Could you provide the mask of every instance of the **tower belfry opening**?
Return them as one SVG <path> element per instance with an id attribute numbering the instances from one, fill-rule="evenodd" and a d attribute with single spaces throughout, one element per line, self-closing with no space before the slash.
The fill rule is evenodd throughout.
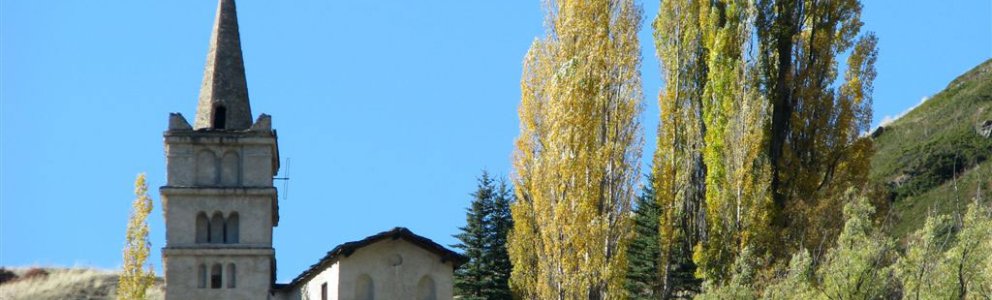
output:
<path id="1" fill-rule="evenodd" d="M 246 77 L 240 38 L 235 0 L 218 0 L 217 14 L 211 35 L 198 102 L 196 117 L 193 127 L 195 130 L 210 129 L 247 130 L 253 125 L 249 100 Z"/>
<path id="2" fill-rule="evenodd" d="M 225 129 L 226 123 L 226 113 L 227 115 L 226 108 L 222 105 L 215 107 L 213 119 L 213 124 L 212 128 L 217 129 Z"/>

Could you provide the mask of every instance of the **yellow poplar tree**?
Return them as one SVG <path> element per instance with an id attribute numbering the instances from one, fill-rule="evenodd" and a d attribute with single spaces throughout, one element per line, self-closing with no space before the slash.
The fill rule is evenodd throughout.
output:
<path id="1" fill-rule="evenodd" d="M 692 260 L 692 251 L 706 227 L 704 216 L 705 178 L 705 167 L 702 156 L 703 138 L 705 127 L 702 116 L 702 98 L 707 74 L 705 52 L 701 44 L 701 30 L 699 20 L 700 1 L 662 1 L 658 15 L 653 23 L 656 50 L 662 66 L 662 76 L 665 84 L 659 95 L 660 120 L 658 129 L 657 146 L 653 159 L 653 184 L 660 210 L 659 222 L 661 265 L 660 271 L 665 295 L 698 285 L 694 279 L 695 266 Z"/>
<path id="2" fill-rule="evenodd" d="M 753 10 L 752 1 L 742 0 L 704 1 L 699 10 L 702 30 L 702 43 L 706 50 L 708 76 L 704 90 L 703 117 L 706 129 L 704 140 L 703 155 L 707 170 L 706 179 L 706 203 L 707 233 L 694 254 L 695 260 L 700 266 L 699 277 L 711 280 L 725 280 L 739 252 L 749 247 L 753 255 L 761 256 L 768 235 L 767 224 L 771 200 L 767 188 L 767 166 L 763 152 L 766 105 L 757 90 L 753 61 L 746 55 L 753 26 L 748 22 Z"/>
<path id="3" fill-rule="evenodd" d="M 707 1 L 692 0 L 688 1 L 663 1 L 655 23 L 655 36 L 658 54 L 662 62 L 665 87 L 659 98 L 661 114 L 658 149 L 655 155 L 655 185 L 661 206 L 668 209 L 663 214 L 660 228 L 662 239 L 663 258 L 674 262 L 675 267 L 661 270 L 664 274 L 679 269 L 677 262 L 684 259 L 686 245 L 695 247 L 692 260 L 700 266 L 695 276 L 716 281 L 725 277 L 739 252 L 748 247 L 758 257 L 767 248 L 770 196 L 768 192 L 769 168 L 764 151 L 767 104 L 758 90 L 756 68 L 748 53 L 751 41 L 753 6 L 750 1 L 736 0 Z M 670 281 L 678 281 L 683 274 L 668 274 Z"/>
<path id="4" fill-rule="evenodd" d="M 861 35 L 860 0 L 816 1 L 782 0 L 688 0 L 663 2 L 655 23 L 655 39 L 666 85 L 659 98 L 661 116 L 655 165 L 657 199 L 663 210 L 660 227 L 663 259 L 679 261 L 678 246 L 691 242 L 697 277 L 718 282 L 726 280 L 744 248 L 761 262 L 743 262 L 761 268 L 786 260 L 797 248 L 826 246 L 840 231 L 833 225 L 842 223 L 843 191 L 852 186 L 863 187 L 866 181 L 872 141 L 863 137 L 871 122 L 871 98 L 877 39 L 870 33 Z M 844 74 L 840 74 L 837 56 L 848 56 Z M 703 193 L 700 213 L 685 209 L 701 202 L 694 192 Z M 700 185 L 697 175 L 705 178 Z M 699 154 L 703 163 L 696 163 Z"/>
<path id="5" fill-rule="evenodd" d="M 626 248 L 631 236 L 631 204 L 635 196 L 635 184 L 640 177 L 638 167 L 642 144 L 637 117 L 641 110 L 640 52 L 637 36 L 642 10 L 630 0 L 550 0 L 545 2 L 547 35 L 535 41 L 525 59 L 521 84 L 522 96 L 519 110 L 521 133 L 517 140 L 514 161 L 517 201 L 511 208 L 515 224 L 510 236 L 508 248 L 514 267 L 510 283 L 517 297 L 532 299 L 620 299 L 625 297 L 623 284 L 626 268 Z"/>
<path id="6" fill-rule="evenodd" d="M 126 233 L 126 241 L 123 253 L 124 266 L 119 277 L 119 282 L 117 292 L 117 299 L 146 299 L 146 290 L 154 284 L 155 274 L 149 263 L 147 271 L 144 267 L 150 252 L 150 244 L 148 240 L 149 227 L 146 220 L 152 209 L 152 201 L 147 193 L 148 189 L 145 178 L 145 174 L 141 173 L 137 177 L 135 184 L 135 192 L 136 198 L 132 204 L 132 210 Z"/>

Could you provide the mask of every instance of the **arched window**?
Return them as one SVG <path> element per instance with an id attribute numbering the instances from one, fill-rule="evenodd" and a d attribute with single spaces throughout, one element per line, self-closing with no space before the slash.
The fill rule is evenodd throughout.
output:
<path id="1" fill-rule="evenodd" d="M 196 236 L 195 241 L 197 243 L 209 243 L 209 237 L 210 223 L 205 213 L 201 212 L 197 214 L 196 221 L 196 227 L 195 232 Z"/>
<path id="2" fill-rule="evenodd" d="M 226 108 L 222 105 L 216 107 L 214 111 L 213 120 L 213 129 L 224 129 L 226 125 Z"/>
<path id="3" fill-rule="evenodd" d="M 437 297 L 436 294 L 435 284 L 433 280 L 429 275 L 425 275 L 419 280 L 417 288 L 417 300 L 436 300 Z"/>
<path id="4" fill-rule="evenodd" d="M 221 185 L 226 186 L 236 186 L 239 184 L 240 162 L 238 154 L 232 151 L 224 154 L 221 161 L 220 175 Z"/>
<path id="5" fill-rule="evenodd" d="M 211 220 L 210 228 L 209 243 L 223 243 L 224 239 L 224 230 L 225 224 L 223 216 L 220 212 L 215 212 Z"/>
<path id="6" fill-rule="evenodd" d="M 355 286 L 355 300 L 374 300 L 374 284 L 372 278 L 366 274 L 362 274 L 357 278 Z"/>
<path id="7" fill-rule="evenodd" d="M 227 267 L 227 288 L 235 288 L 236 286 L 236 268 L 234 264 L 233 263 L 229 263 Z"/>
<path id="8" fill-rule="evenodd" d="M 239 214 L 236 212 L 232 212 L 229 216 L 226 221 L 225 234 L 225 243 L 231 243 L 229 244 L 239 243 Z"/>
<path id="9" fill-rule="evenodd" d="M 210 285 L 212 289 L 217 289 L 221 288 L 222 284 L 222 268 L 221 264 L 214 264 L 211 268 Z"/>
<path id="10" fill-rule="evenodd" d="M 206 288 L 207 284 L 207 268 L 206 268 L 205 264 L 200 264 L 198 267 L 197 275 L 198 273 L 197 284 L 198 288 Z"/>
<path id="11" fill-rule="evenodd" d="M 203 150 L 197 154 L 196 169 L 196 177 L 195 181 L 197 185 L 206 186 L 217 185 L 217 162 L 215 154 L 211 151 L 207 150 Z"/>

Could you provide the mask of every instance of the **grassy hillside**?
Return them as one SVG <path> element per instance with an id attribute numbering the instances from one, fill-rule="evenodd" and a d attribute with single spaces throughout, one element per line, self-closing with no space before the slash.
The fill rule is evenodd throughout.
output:
<path id="1" fill-rule="evenodd" d="M 888 189 L 896 222 L 892 232 L 894 236 L 900 237 L 922 226 L 925 217 L 931 213 L 950 214 L 964 210 L 968 202 L 978 197 L 988 204 L 992 195 L 992 137 L 985 136 L 984 130 L 992 126 L 992 60 L 988 60 L 954 80 L 945 89 L 897 120 L 882 127 L 874 133 L 876 152 L 873 158 L 871 178 Z"/>
<path id="2" fill-rule="evenodd" d="M 5 278 L 0 285 L 0 300 L 42 299 L 115 299 L 118 277 L 116 273 L 92 269 L 74 268 L 69 269 L 61 268 L 17 268 L 9 270 L 17 277 L 13 278 Z M 163 282 L 159 279 L 149 291 L 149 299 L 164 299 Z"/>

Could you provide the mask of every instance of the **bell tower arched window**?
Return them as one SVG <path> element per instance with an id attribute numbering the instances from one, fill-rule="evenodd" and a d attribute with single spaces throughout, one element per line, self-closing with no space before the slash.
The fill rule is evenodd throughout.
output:
<path id="1" fill-rule="evenodd" d="M 225 129 L 226 123 L 226 115 L 227 117 L 226 108 L 222 105 L 215 107 L 213 118 L 213 129 Z"/>
<path id="2" fill-rule="evenodd" d="M 221 264 L 215 264 L 211 267 L 210 284 L 211 289 L 217 289 L 221 288 L 222 284 L 222 268 Z"/>
<path id="3" fill-rule="evenodd" d="M 211 219 L 210 226 L 210 233 L 208 239 L 208 243 L 224 243 L 224 234 L 225 222 L 223 217 L 220 212 L 215 212 Z"/>
<path id="4" fill-rule="evenodd" d="M 225 238 L 224 242 L 230 244 L 239 243 L 239 215 L 237 212 L 233 212 L 227 217 L 225 225 Z"/>
<path id="5" fill-rule="evenodd" d="M 209 241 L 210 222 L 208 218 L 205 213 L 201 212 L 196 216 L 196 226 L 195 231 L 196 235 L 195 242 L 198 243 L 208 243 Z"/>

